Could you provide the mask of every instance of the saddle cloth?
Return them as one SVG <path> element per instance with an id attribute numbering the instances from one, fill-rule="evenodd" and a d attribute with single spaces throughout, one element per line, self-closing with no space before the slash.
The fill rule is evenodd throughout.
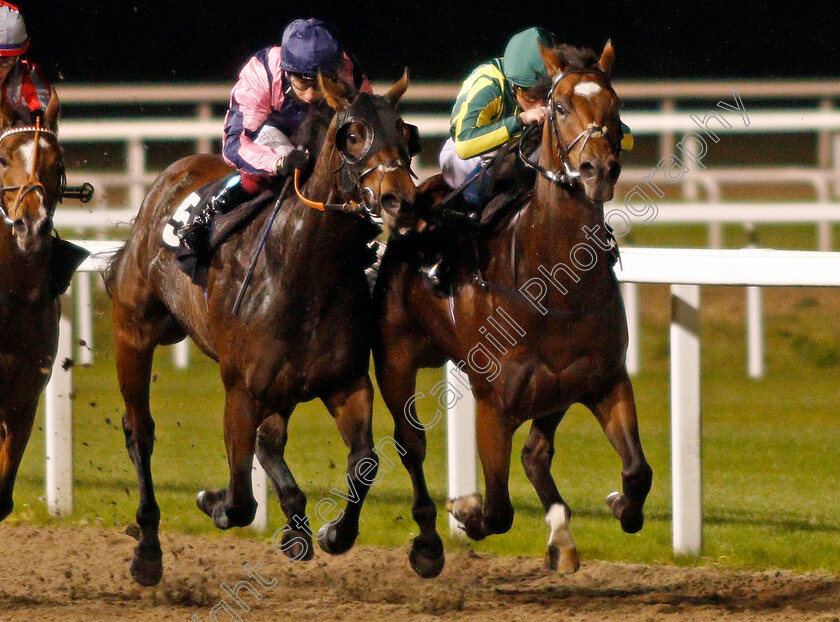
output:
<path id="1" fill-rule="evenodd" d="M 234 233 L 244 227 L 255 215 L 277 198 L 272 191 L 266 191 L 232 209 L 229 213 L 215 215 L 210 227 L 210 234 L 206 252 L 197 254 L 183 244 L 177 233 L 179 229 L 189 223 L 204 207 L 212 196 L 222 188 L 230 177 L 226 176 L 205 185 L 190 193 L 180 204 L 164 228 L 160 244 L 174 252 L 176 265 L 196 284 L 205 287 L 210 261 L 215 250 Z"/>

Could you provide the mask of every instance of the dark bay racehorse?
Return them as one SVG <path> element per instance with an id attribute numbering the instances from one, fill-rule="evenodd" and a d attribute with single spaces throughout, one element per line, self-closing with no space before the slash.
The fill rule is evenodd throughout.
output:
<path id="1" fill-rule="evenodd" d="M 40 123 L 34 126 L 16 126 L 16 115 L 9 109 L 0 109 L 0 207 L 0 292 L 0 521 L 12 512 L 15 477 L 31 432 L 39 397 L 49 378 L 57 348 L 60 301 L 51 286 L 50 267 L 53 248 L 52 217 L 62 191 L 64 168 L 62 154 L 55 132 L 59 109 L 57 97 L 52 98 Z"/>
<path id="2" fill-rule="evenodd" d="M 339 200 L 354 213 L 313 209 L 293 194 L 286 198 L 270 230 L 243 302 L 236 315 L 231 311 L 271 210 L 266 210 L 218 250 L 212 261 L 205 293 L 174 265 L 173 254 L 160 246 L 162 230 L 184 198 L 197 188 L 232 171 L 216 156 L 192 156 L 174 163 L 157 179 L 143 203 L 124 248 L 111 266 L 107 279 L 113 300 L 117 373 L 126 408 L 123 424 L 130 457 L 136 468 L 141 500 L 136 517 L 142 532 L 130 566 L 134 579 L 144 585 L 155 585 L 163 574 L 158 531 L 160 512 L 154 496 L 150 462 L 154 440 L 154 424 L 148 407 L 153 352 L 157 345 L 174 343 L 189 335 L 207 355 L 218 361 L 225 391 L 224 430 L 230 473 L 228 489 L 199 492 L 198 505 L 220 529 L 249 525 L 257 509 L 251 487 L 251 468 L 254 451 L 271 479 L 292 528 L 284 536 L 284 552 L 293 557 L 312 557 L 303 492 L 298 487 L 283 457 L 289 418 L 297 403 L 319 397 L 335 419 L 348 451 L 349 501 L 340 520 L 318 534 L 319 545 L 329 553 L 342 553 L 352 546 L 358 533 L 359 514 L 378 460 L 371 440 L 372 387 L 368 372 L 371 336 L 371 304 L 364 269 L 367 259 L 365 242 L 378 230 L 352 200 L 393 224 L 393 215 L 413 202 L 415 192 L 402 122 L 394 108 L 408 85 L 407 74 L 383 97 L 355 93 L 351 86 L 322 79 L 321 88 L 335 113 L 313 171 L 302 191 L 308 202 L 336 207 Z M 364 459 L 367 463 L 360 479 L 356 466 Z"/>
<path id="3" fill-rule="evenodd" d="M 411 566 L 421 576 L 436 576 L 444 566 L 443 544 L 435 529 L 436 508 L 428 493 L 423 468 L 425 437 L 413 406 L 417 368 L 441 366 L 447 359 L 464 363 L 477 400 L 477 443 L 487 491 L 482 505 L 480 497 L 455 500 L 450 509 L 473 540 L 510 530 L 514 514 L 508 491 L 512 434 L 522 423 L 532 419 L 531 432 L 522 452 L 523 465 L 542 502 L 551 531 L 546 562 L 551 569 L 573 572 L 580 564 L 568 524 L 572 512 L 561 497 L 550 472 L 556 428 L 572 403 L 582 403 L 592 410 L 622 461 L 623 492 L 609 495 L 608 504 L 626 532 L 636 532 L 643 526 L 643 504 L 651 486 L 652 472 L 642 454 L 633 391 L 625 367 L 627 332 L 622 297 L 612 269 L 610 238 L 605 234 L 603 203 L 611 198 L 620 170 L 618 159 L 621 138 L 619 101 L 608 79 L 615 53 L 609 42 L 600 56 L 564 46 L 555 50 L 543 49 L 543 59 L 553 79 L 542 137 L 537 180 L 528 202 L 506 222 L 479 236 L 476 254 L 468 243 L 455 270 L 453 294 L 448 298 L 437 298 L 416 273 L 417 255 L 423 243 L 414 239 L 392 241 L 384 257 L 374 301 L 381 323 L 374 351 L 378 385 L 395 420 L 396 440 L 408 450 L 402 458 L 414 485 L 413 516 L 421 528 L 410 553 Z M 433 179 L 419 189 L 416 206 L 425 205 L 431 195 L 442 194 L 440 181 Z"/>

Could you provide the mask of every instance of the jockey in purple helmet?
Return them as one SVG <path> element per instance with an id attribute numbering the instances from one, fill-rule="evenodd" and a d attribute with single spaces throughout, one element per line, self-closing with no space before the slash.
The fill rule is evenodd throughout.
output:
<path id="1" fill-rule="evenodd" d="M 53 93 L 53 88 L 36 65 L 21 58 L 28 49 L 30 42 L 24 21 L 17 6 L 0 0 L 0 96 L 25 125 L 33 123 L 36 117 L 42 115 Z"/>
<path id="2" fill-rule="evenodd" d="M 371 85 L 353 58 L 346 53 L 337 39 L 332 25 L 316 19 L 292 21 L 283 31 L 281 45 L 261 49 L 245 64 L 231 93 L 230 105 L 225 120 L 222 148 L 223 159 L 240 173 L 215 195 L 189 225 L 180 229 L 179 234 L 188 246 L 194 250 L 198 248 L 214 215 L 226 212 L 251 196 L 267 188 L 270 177 L 289 174 L 307 164 L 308 151 L 291 143 L 290 138 L 306 116 L 306 108 L 322 98 L 317 78 L 319 73 L 341 78 L 363 92 L 372 93 Z"/>

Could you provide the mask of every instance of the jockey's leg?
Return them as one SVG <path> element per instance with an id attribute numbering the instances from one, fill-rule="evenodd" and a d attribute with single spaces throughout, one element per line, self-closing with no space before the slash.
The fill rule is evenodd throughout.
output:
<path id="1" fill-rule="evenodd" d="M 249 191 L 247 179 L 242 175 L 237 175 L 232 177 L 216 194 L 212 196 L 201 210 L 190 222 L 179 229 L 178 234 L 188 248 L 195 252 L 199 252 L 204 245 L 209 235 L 209 226 L 216 215 L 226 213 L 252 196 L 253 192 Z"/>

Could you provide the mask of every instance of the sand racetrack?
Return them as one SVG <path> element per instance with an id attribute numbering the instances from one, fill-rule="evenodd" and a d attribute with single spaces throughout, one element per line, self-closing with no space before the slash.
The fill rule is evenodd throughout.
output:
<path id="1" fill-rule="evenodd" d="M 445 571 L 438 579 L 425 581 L 413 575 L 404 550 L 357 548 L 340 557 L 330 557 L 318 550 L 313 561 L 292 565 L 268 543 L 227 536 L 220 538 L 163 534 L 165 576 L 157 588 L 141 588 L 132 582 L 127 566 L 135 541 L 127 535 L 112 530 L 0 526 L 0 619 L 36 621 L 163 620 L 210 620 L 211 609 L 224 598 L 244 621 L 290 620 L 468 620 L 472 621 L 597 620 L 644 622 L 663 620 L 759 620 L 840 622 L 840 576 L 775 571 L 755 573 L 734 571 L 717 567 L 690 568 L 632 565 L 585 561 L 577 574 L 566 578 L 543 570 L 539 559 L 478 556 L 466 551 L 449 552 Z M 261 565 L 260 576 L 267 581 L 278 581 L 271 589 L 252 583 L 264 598 L 258 601 L 245 589 L 238 593 L 250 611 L 244 612 L 219 586 L 247 579 L 243 564 Z M 216 620 L 237 619 L 218 609 Z"/>

